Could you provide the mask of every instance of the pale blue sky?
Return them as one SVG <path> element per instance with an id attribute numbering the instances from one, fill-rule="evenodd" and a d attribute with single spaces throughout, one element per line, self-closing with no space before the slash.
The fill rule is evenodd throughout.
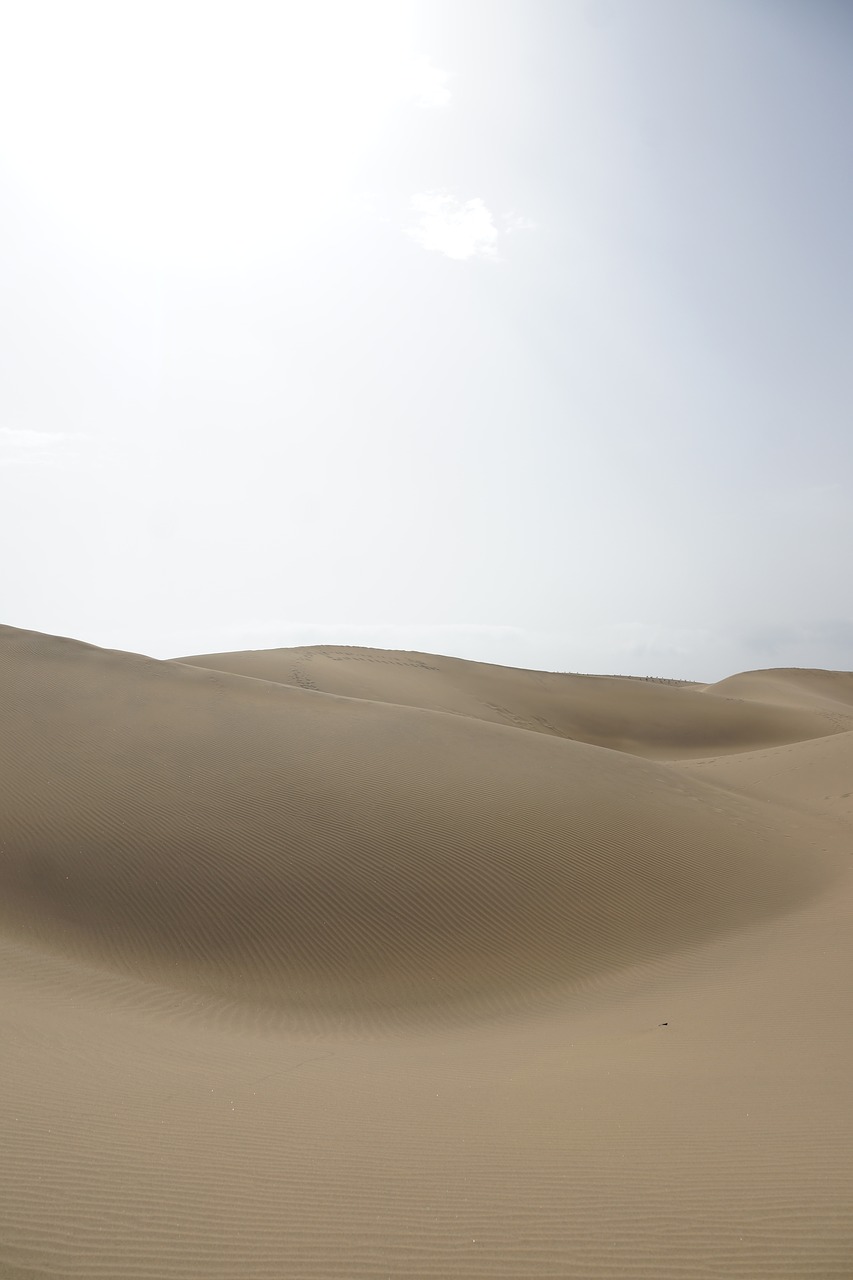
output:
<path id="1" fill-rule="evenodd" d="M 455 0 L 451 3 L 28 3 L 6 3 L 0 21 L 0 590 L 4 622 L 159 655 L 329 641 L 431 650 L 521 666 L 716 679 L 739 669 L 771 665 L 853 667 L 853 429 L 853 8 L 826 0 Z"/>

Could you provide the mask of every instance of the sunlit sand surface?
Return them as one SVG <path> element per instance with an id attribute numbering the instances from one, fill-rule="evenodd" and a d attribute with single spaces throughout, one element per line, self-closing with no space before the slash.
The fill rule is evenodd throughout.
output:
<path id="1" fill-rule="evenodd" d="M 280 1280 L 301 1277 L 851 1277 L 853 1269 L 853 674 L 810 670 L 751 671 L 713 685 L 521 671 L 423 654 L 331 647 L 201 656 L 163 662 L 15 629 L 0 628 L 0 1276 Z"/>

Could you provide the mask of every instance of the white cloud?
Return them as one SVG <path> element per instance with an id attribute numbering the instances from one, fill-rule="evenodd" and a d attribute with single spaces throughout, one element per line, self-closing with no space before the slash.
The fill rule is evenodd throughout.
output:
<path id="1" fill-rule="evenodd" d="M 87 441 L 88 437 L 80 433 L 69 433 L 40 431 L 22 428 L 0 427 L 0 465 L 34 465 L 54 463 L 72 456 L 78 443 Z"/>
<path id="2" fill-rule="evenodd" d="M 506 234 L 511 234 L 519 231 L 532 230 L 536 229 L 537 225 L 534 221 L 513 211 L 509 211 L 503 215 L 502 220 L 503 229 Z"/>
<path id="3" fill-rule="evenodd" d="M 472 257 L 496 258 L 497 253 L 498 229 L 489 210 L 481 199 L 473 198 L 463 203 L 445 192 L 426 192 L 412 197 L 412 205 L 420 217 L 417 225 L 409 229 L 410 236 L 425 249 L 441 253 L 455 260 L 466 260 Z"/>

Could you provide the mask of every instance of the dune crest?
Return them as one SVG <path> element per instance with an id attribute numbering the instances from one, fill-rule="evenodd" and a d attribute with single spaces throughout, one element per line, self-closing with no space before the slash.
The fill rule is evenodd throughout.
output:
<path id="1" fill-rule="evenodd" d="M 28 636 L 6 635 L 3 698 L 13 728 L 3 766 L 7 855 L 2 865 L 3 919 L 39 941 L 140 976 L 290 1009 L 400 1011 L 464 1002 L 493 1009 L 519 995 L 652 958 L 788 907 L 821 881 L 813 866 L 763 829 L 747 801 L 721 807 L 700 782 L 687 782 L 666 767 L 553 736 L 520 732 L 467 717 L 354 699 Z"/>
<path id="2" fill-rule="evenodd" d="M 816 679 L 823 678 L 824 698 L 778 697 L 778 689 L 796 688 L 802 673 L 780 672 L 751 673 L 709 687 L 674 681 L 539 672 L 503 667 L 428 654 L 335 646 L 317 646 L 195 656 L 177 660 L 185 664 L 346 696 L 442 711 L 661 760 L 728 754 L 815 738 L 853 727 L 853 705 L 844 705 L 849 689 L 845 673 L 811 673 Z M 755 697 L 738 691 L 748 687 L 755 690 Z"/>

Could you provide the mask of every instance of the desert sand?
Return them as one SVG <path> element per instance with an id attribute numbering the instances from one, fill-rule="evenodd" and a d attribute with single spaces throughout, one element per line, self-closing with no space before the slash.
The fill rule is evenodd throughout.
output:
<path id="1" fill-rule="evenodd" d="M 801 669 L 747 672 L 713 685 L 517 670 L 416 653 L 325 646 L 159 660 L 5 627 L 0 642 L 0 1276 L 162 1280 L 390 1277 L 851 1277 L 853 1269 L 853 673 Z"/>

